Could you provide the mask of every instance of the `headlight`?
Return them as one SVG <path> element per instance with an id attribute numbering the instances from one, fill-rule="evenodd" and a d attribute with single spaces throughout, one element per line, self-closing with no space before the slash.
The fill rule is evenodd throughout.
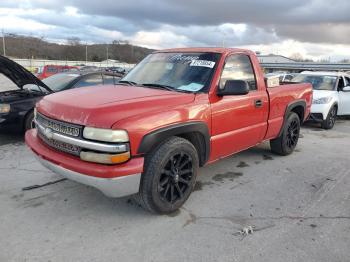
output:
<path id="1" fill-rule="evenodd" d="M 315 99 L 313 100 L 313 104 L 328 104 L 330 101 L 331 103 L 332 97 L 322 97 L 324 98 Z"/>
<path id="2" fill-rule="evenodd" d="M 118 130 L 104 129 L 88 127 L 85 127 L 83 132 L 83 136 L 84 138 L 94 140 L 106 142 L 117 142 L 115 143 L 129 142 L 129 140 L 128 133 L 124 130 Z"/>
<path id="3" fill-rule="evenodd" d="M 0 104 L 0 113 L 9 113 L 10 111 L 10 105 L 8 104 Z"/>

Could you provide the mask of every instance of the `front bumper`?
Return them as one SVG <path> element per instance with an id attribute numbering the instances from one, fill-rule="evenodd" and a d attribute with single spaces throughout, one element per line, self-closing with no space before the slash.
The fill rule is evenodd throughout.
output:
<path id="1" fill-rule="evenodd" d="M 311 113 L 309 117 L 309 120 L 316 122 L 320 122 L 324 121 L 323 118 L 323 114 L 321 113 Z"/>
<path id="2" fill-rule="evenodd" d="M 62 167 L 37 156 L 38 161 L 44 166 L 55 173 L 59 174 L 69 179 L 98 189 L 103 192 L 106 196 L 115 198 L 120 197 L 131 195 L 137 193 L 139 190 L 139 186 L 141 177 L 141 173 L 125 176 L 113 178 L 100 178 L 89 176 L 76 172 L 70 170 Z"/>
<path id="3" fill-rule="evenodd" d="M 326 120 L 327 117 L 330 110 L 332 106 L 332 103 L 327 103 L 329 104 L 312 104 L 311 109 L 311 115 L 317 116 L 315 118 L 319 120 L 320 121 Z M 310 117 L 311 119 L 313 118 L 311 117 Z"/>
<path id="4" fill-rule="evenodd" d="M 36 155 L 41 164 L 54 172 L 62 175 L 67 178 L 96 188 L 103 192 L 106 196 L 113 197 L 120 197 L 134 194 L 138 192 L 140 183 L 141 175 L 143 171 L 144 158 L 142 157 L 133 158 L 124 164 L 116 165 L 105 165 L 92 163 L 83 161 L 79 158 L 50 148 L 46 145 L 38 138 L 36 129 L 33 129 L 26 132 L 25 139 L 26 143 Z"/>

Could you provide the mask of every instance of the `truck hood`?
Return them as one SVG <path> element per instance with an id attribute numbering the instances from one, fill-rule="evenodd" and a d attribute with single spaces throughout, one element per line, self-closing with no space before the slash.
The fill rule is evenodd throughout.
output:
<path id="1" fill-rule="evenodd" d="M 52 90 L 40 80 L 27 70 L 23 67 L 15 62 L 3 56 L 0 56 L 0 72 L 8 78 L 13 82 L 21 89 L 23 89 L 23 86 L 29 84 L 40 86 L 46 89 L 47 91 L 52 92 Z"/>
<path id="2" fill-rule="evenodd" d="M 181 105 L 193 102 L 195 95 L 190 93 L 183 93 L 172 91 L 168 91 L 143 87 L 118 85 L 114 86 L 107 85 L 96 87 L 86 87 L 79 89 L 74 89 L 61 92 L 46 96 L 38 103 L 38 111 L 43 114 L 54 119 L 80 125 L 104 128 L 111 128 L 113 124 L 123 119 L 143 113 L 166 110 L 167 108 Z"/>

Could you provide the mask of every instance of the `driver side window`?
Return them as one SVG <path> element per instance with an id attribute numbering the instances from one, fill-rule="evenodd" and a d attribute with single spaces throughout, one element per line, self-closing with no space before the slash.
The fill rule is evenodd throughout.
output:
<path id="1" fill-rule="evenodd" d="M 256 79 L 255 76 L 253 67 L 251 62 L 249 56 L 242 54 L 237 54 L 231 56 L 227 58 L 221 77 L 220 81 L 219 86 L 220 89 L 224 89 L 225 84 L 227 80 L 243 80 L 249 83 L 249 89 L 252 91 L 257 89 Z"/>

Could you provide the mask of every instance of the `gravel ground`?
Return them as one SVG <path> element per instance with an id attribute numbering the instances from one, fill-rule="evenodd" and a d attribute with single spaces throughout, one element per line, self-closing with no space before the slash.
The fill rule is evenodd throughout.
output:
<path id="1" fill-rule="evenodd" d="M 0 135 L 0 261 L 207 261 L 349 261 L 350 249 L 350 120 L 340 120 L 332 131 L 324 131 L 311 124 L 303 128 L 301 137 L 295 153 L 284 158 L 270 153 L 268 144 L 261 145 L 203 168 L 195 191 L 180 211 L 170 216 L 160 216 L 149 214 L 137 205 L 132 198 L 110 199 L 95 189 L 70 181 L 65 181 L 37 189 L 22 191 L 23 187 L 54 181 L 62 178 L 40 166 L 26 147 L 21 136 Z M 244 236 L 238 233 L 243 227 L 254 227 L 254 233 Z"/>

